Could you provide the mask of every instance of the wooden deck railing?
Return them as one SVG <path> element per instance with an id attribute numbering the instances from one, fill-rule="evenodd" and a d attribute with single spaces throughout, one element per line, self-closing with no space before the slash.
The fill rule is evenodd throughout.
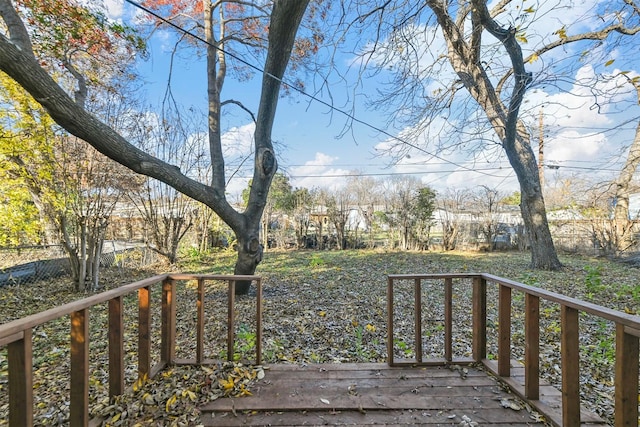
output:
<path id="1" fill-rule="evenodd" d="M 421 275 L 388 275 L 387 291 L 388 363 L 392 365 L 412 364 L 418 365 L 446 364 L 469 361 L 466 359 L 456 359 L 452 353 L 452 327 L 453 323 L 452 304 L 454 279 L 462 283 L 472 283 L 472 360 L 481 363 L 508 384 L 513 391 L 528 401 L 556 425 L 569 426 L 579 426 L 581 422 L 580 383 L 579 361 L 580 357 L 579 313 L 584 313 L 615 323 L 615 375 L 614 414 L 616 426 L 638 426 L 640 316 L 631 315 L 489 274 L 425 274 Z M 540 299 L 559 306 L 560 318 L 561 377 L 562 381 L 561 411 L 557 411 L 541 400 L 540 385 Z M 428 280 L 442 281 L 444 288 L 444 358 L 424 360 L 422 345 L 422 283 Z M 414 295 L 415 360 L 395 361 L 394 356 L 394 288 L 402 281 L 413 281 Z M 512 310 L 512 291 L 523 293 L 524 300 L 524 385 L 512 378 L 512 325 L 514 321 Z M 497 285 L 497 361 L 487 359 L 487 291 L 490 284 Z"/>
<path id="2" fill-rule="evenodd" d="M 125 390 L 123 297 L 137 292 L 138 308 L 138 341 L 137 346 L 138 378 L 151 378 L 164 367 L 175 362 L 176 334 L 176 281 L 197 281 L 196 320 L 197 349 L 193 359 L 180 361 L 184 363 L 198 364 L 203 362 L 205 320 L 204 315 L 205 281 L 223 281 L 228 283 L 227 342 L 227 357 L 232 361 L 234 340 L 234 312 L 235 280 L 246 280 L 255 282 L 257 287 L 256 306 L 256 363 L 261 364 L 262 329 L 261 325 L 262 301 L 261 279 L 257 276 L 166 274 L 152 277 L 42 312 L 0 325 L 0 348 L 7 346 L 9 402 L 9 425 L 13 427 L 33 427 L 33 367 L 32 329 L 55 319 L 70 317 L 70 395 L 69 400 L 70 426 L 86 426 L 89 422 L 89 358 L 90 348 L 89 319 L 91 309 L 104 309 L 97 304 L 107 303 L 108 316 L 109 374 L 109 398 L 122 394 Z M 161 339 L 159 344 L 160 362 L 152 367 L 152 321 L 151 288 L 158 285 L 162 286 L 161 319 Z"/>

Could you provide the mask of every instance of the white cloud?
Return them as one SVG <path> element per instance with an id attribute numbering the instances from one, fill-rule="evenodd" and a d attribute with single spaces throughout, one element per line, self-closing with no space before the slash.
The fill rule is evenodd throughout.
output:
<path id="1" fill-rule="evenodd" d="M 108 18 L 115 21 L 120 21 L 123 16 L 123 10 L 124 6 L 122 0 L 104 0 L 104 7 Z"/>
<path id="2" fill-rule="evenodd" d="M 345 177 L 351 174 L 351 171 L 344 169 L 332 167 L 333 163 L 337 161 L 339 157 L 333 157 L 320 152 L 316 152 L 314 159 L 308 161 L 302 166 L 293 167 L 289 169 L 289 174 L 292 178 L 292 185 L 295 187 L 310 188 L 320 188 L 335 189 L 345 185 Z"/>
<path id="3" fill-rule="evenodd" d="M 602 134 L 582 134 L 574 130 L 569 130 L 561 132 L 546 144 L 545 157 L 551 162 L 557 161 L 561 162 L 569 160 L 578 160 L 583 161 L 597 159 L 601 154 L 603 150 L 607 148 L 607 140 Z"/>
<path id="4" fill-rule="evenodd" d="M 227 130 L 221 137 L 222 147 L 225 158 L 245 157 L 253 153 L 255 124 L 252 122 L 238 127 L 233 127 Z"/>

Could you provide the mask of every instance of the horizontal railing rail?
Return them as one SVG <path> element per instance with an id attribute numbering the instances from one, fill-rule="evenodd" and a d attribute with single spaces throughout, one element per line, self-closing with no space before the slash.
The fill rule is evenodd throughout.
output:
<path id="1" fill-rule="evenodd" d="M 34 426 L 33 371 L 33 328 L 64 317 L 70 317 L 70 373 L 69 426 L 87 426 L 89 422 L 89 366 L 90 346 L 89 319 L 90 311 L 100 304 L 107 303 L 109 360 L 108 365 L 109 399 L 125 392 L 124 339 L 124 321 L 123 298 L 137 292 L 138 310 L 137 322 L 138 336 L 137 349 L 138 379 L 151 378 L 168 365 L 175 363 L 176 333 L 176 281 L 197 281 L 196 318 L 196 332 L 197 344 L 195 358 L 180 362 L 197 364 L 204 363 L 205 291 L 205 281 L 228 281 L 227 306 L 227 359 L 232 360 L 234 356 L 235 304 L 235 281 L 246 281 L 255 282 L 257 287 L 256 304 L 256 365 L 261 363 L 262 328 L 261 324 L 262 304 L 261 277 L 249 275 L 222 275 L 162 274 L 129 284 L 0 325 L 0 347 L 7 347 L 9 402 L 9 425 L 13 427 Z M 152 366 L 152 332 L 151 287 L 162 285 L 160 345 L 160 362 Z"/>
<path id="2" fill-rule="evenodd" d="M 556 425 L 577 426 L 581 425 L 580 379 L 580 347 L 579 314 L 584 313 L 615 323 L 614 417 L 616 426 L 638 426 L 640 316 L 624 313 L 591 303 L 489 274 L 467 273 L 457 274 L 411 274 L 389 275 L 387 281 L 387 293 L 388 363 L 393 366 L 406 364 L 417 365 L 446 364 L 469 361 L 467 358 L 455 358 L 452 353 L 453 329 L 452 296 L 453 280 L 471 281 L 472 291 L 472 361 L 481 363 L 502 380 L 517 394 L 528 401 Z M 560 412 L 541 401 L 540 384 L 540 300 L 559 305 L 560 310 L 561 406 Z M 444 359 L 424 359 L 422 345 L 422 289 L 423 281 L 443 281 L 444 291 Z M 396 286 L 403 281 L 413 281 L 414 302 L 415 360 L 396 361 L 394 354 L 394 295 Z M 512 327 L 514 319 L 512 311 L 512 295 L 513 291 L 522 293 L 524 297 L 524 386 L 512 378 Z M 497 362 L 487 359 L 487 293 L 488 283 L 498 286 L 497 315 Z"/>

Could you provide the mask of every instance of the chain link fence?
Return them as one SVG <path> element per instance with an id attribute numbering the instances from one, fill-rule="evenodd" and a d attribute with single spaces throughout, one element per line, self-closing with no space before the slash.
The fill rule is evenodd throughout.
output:
<path id="1" fill-rule="evenodd" d="M 70 274 L 69 260 L 61 245 L 53 245 L 49 246 L 29 246 L 10 248 L 0 248 L 0 285 L 29 283 L 58 277 Z M 157 254 L 148 248 L 144 244 L 118 241 L 105 241 L 101 258 L 101 266 L 125 269 L 134 269 L 143 268 L 156 263 L 159 261 Z"/>

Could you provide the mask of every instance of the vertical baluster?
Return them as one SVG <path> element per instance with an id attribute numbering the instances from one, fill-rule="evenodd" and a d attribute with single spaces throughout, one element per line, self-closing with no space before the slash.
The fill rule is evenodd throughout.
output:
<path id="1" fill-rule="evenodd" d="M 539 297 L 527 293 L 525 296 L 525 398 L 533 400 L 539 400 Z"/>
<path id="2" fill-rule="evenodd" d="M 561 349 L 562 371 L 562 398 L 563 402 L 562 409 L 564 426 L 580 426 L 580 406 L 579 383 L 579 340 L 578 317 L 578 310 L 562 305 L 561 308 Z"/>
<path id="3" fill-rule="evenodd" d="M 161 362 L 168 364 L 172 364 L 175 358 L 176 321 L 176 300 L 175 302 L 176 288 L 175 281 L 170 279 L 164 279 L 162 286 L 162 298 L 161 321 Z"/>
<path id="4" fill-rule="evenodd" d="M 486 358 L 486 280 L 481 277 L 474 277 L 473 280 L 473 357 L 475 361 L 480 361 Z"/>
<path id="5" fill-rule="evenodd" d="M 421 310 L 422 306 L 421 297 L 421 280 L 417 278 L 414 281 L 414 323 L 415 321 L 414 330 L 415 334 L 414 338 L 415 342 L 415 357 L 417 363 L 421 363 L 423 360 L 422 331 L 422 315 Z"/>
<path id="6" fill-rule="evenodd" d="M 262 362 L 262 283 L 259 277 L 256 284 L 257 288 L 256 303 L 256 364 L 260 365 Z"/>
<path id="7" fill-rule="evenodd" d="M 503 285 L 499 285 L 499 319 L 498 342 L 498 375 L 501 376 L 506 377 L 510 376 L 511 352 L 511 311 L 512 291 L 510 287 Z"/>
<path id="8" fill-rule="evenodd" d="M 138 350 L 138 372 L 139 378 L 148 378 L 151 370 L 151 326 L 150 303 L 150 286 L 139 288 L 138 293 Z"/>
<path id="9" fill-rule="evenodd" d="M 393 280 L 390 276 L 387 279 L 387 336 L 388 334 L 387 343 L 387 359 L 389 366 L 394 366 L 394 346 L 393 342 L 394 338 L 393 327 L 394 316 L 393 309 Z"/>
<path id="10" fill-rule="evenodd" d="M 22 334 L 20 339 L 10 342 L 7 346 L 8 370 L 9 405 L 9 426 L 20 426 L 33 427 L 33 400 L 32 333 L 32 329 L 26 329 Z"/>
<path id="11" fill-rule="evenodd" d="M 88 409 L 89 399 L 89 314 L 88 309 L 84 309 L 71 313 L 70 360 L 71 364 L 70 369 L 70 416 L 69 423 L 71 427 L 83 427 L 87 425 L 89 420 L 89 413 Z"/>
<path id="12" fill-rule="evenodd" d="M 109 300 L 108 306 L 108 317 L 109 329 L 108 333 L 109 347 L 109 397 L 111 398 L 123 394 L 124 390 L 124 338 L 123 315 L 123 297 L 119 296 Z"/>
<path id="13" fill-rule="evenodd" d="M 228 289 L 228 318 L 227 325 L 228 329 L 227 346 L 227 361 L 233 361 L 234 352 L 235 330 L 235 314 L 234 310 L 235 300 L 235 281 L 230 279 Z"/>
<path id="14" fill-rule="evenodd" d="M 445 338 L 444 336 L 444 353 L 446 361 L 452 361 L 452 337 L 453 331 L 452 325 L 453 321 L 452 302 L 452 298 L 453 280 L 449 276 L 444 282 L 445 290 L 444 288 L 445 296 L 444 319 L 445 324 L 444 327 Z"/>
<path id="15" fill-rule="evenodd" d="M 198 279 L 197 298 L 197 314 L 196 337 L 197 341 L 196 346 L 196 364 L 203 364 L 204 344 L 204 325 L 205 321 L 204 312 L 204 279 Z"/>
<path id="16" fill-rule="evenodd" d="M 628 334 L 625 330 L 624 324 L 616 324 L 616 347 L 615 382 L 615 426 L 619 427 L 626 426 L 638 426 L 638 394 L 639 380 L 638 382 L 639 368 L 638 362 L 639 354 L 639 336 Z M 634 331 L 638 334 L 640 331 Z"/>

